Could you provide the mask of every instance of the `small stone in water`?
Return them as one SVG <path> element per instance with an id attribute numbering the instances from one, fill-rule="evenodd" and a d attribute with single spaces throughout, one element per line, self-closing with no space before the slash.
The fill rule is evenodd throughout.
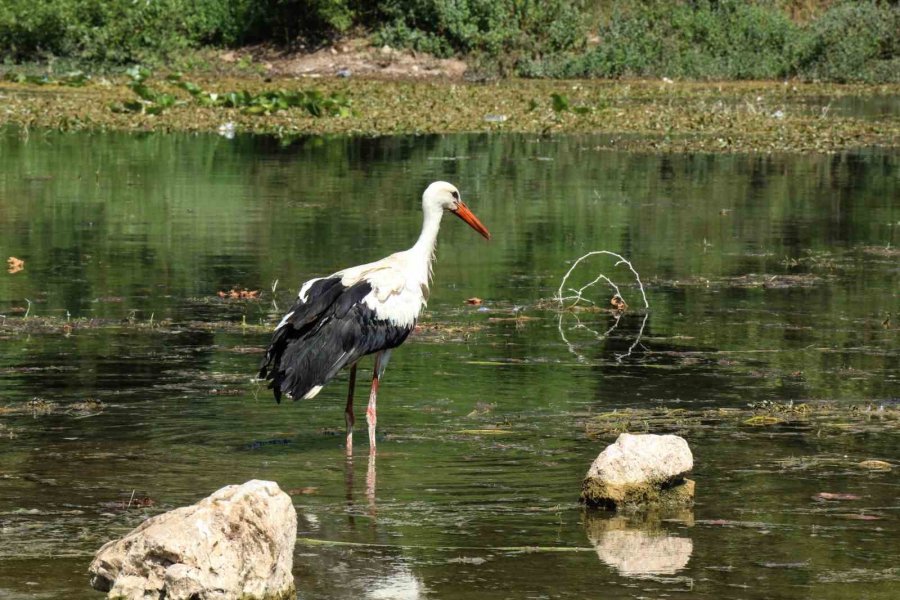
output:
<path id="1" fill-rule="evenodd" d="M 756 563 L 765 568 L 795 569 L 808 567 L 811 561 L 807 560 L 808 561 L 792 562 L 779 563 L 777 562 L 766 562 Z"/>
<path id="2" fill-rule="evenodd" d="M 449 558 L 448 563 L 455 564 L 464 564 L 479 565 L 483 564 L 488 561 L 484 558 L 478 557 L 460 557 L 456 558 L 450 559 Z"/>
<path id="3" fill-rule="evenodd" d="M 816 500 L 858 500 L 862 498 L 858 495 L 847 493 L 837 493 L 821 492 L 812 497 Z"/>
<path id="4" fill-rule="evenodd" d="M 849 513 L 843 514 L 837 514 L 834 516 L 841 518 L 850 520 L 869 521 L 875 521 L 883 519 L 881 516 L 869 514 Z"/>
<path id="5" fill-rule="evenodd" d="M 886 461 L 876 460 L 866 460 L 859 463 L 858 466 L 865 469 L 881 471 L 888 471 L 892 470 L 892 465 Z"/>
<path id="6" fill-rule="evenodd" d="M 218 134 L 228 139 L 233 139 L 235 135 L 235 124 L 229 121 L 221 125 L 218 129 Z"/>

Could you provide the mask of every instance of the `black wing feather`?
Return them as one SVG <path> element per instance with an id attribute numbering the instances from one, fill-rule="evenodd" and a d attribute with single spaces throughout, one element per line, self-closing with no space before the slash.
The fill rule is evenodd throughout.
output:
<path id="1" fill-rule="evenodd" d="M 364 280 L 349 287 L 342 285 L 339 276 L 320 280 L 311 285 L 304 300 L 299 299 L 290 310 L 290 316 L 276 331 L 260 367 L 259 378 L 270 379 L 276 401 L 280 402 L 282 392 L 299 400 L 315 387 L 324 385 L 344 367 L 355 362 L 364 355 L 401 345 L 413 328 L 398 326 L 377 318 L 374 311 L 361 301 L 372 291 L 371 285 Z"/>

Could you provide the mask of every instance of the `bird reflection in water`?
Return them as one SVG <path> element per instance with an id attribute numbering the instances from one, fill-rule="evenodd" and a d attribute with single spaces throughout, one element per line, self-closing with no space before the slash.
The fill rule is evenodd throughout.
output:
<path id="1" fill-rule="evenodd" d="M 369 516 L 374 518 L 377 514 L 376 497 L 376 452 L 370 451 L 368 456 L 366 478 L 366 487 L 365 492 Z M 352 453 L 348 452 L 345 456 L 345 475 L 347 508 L 349 509 L 355 506 L 354 493 L 354 461 Z M 351 524 L 353 524 L 353 512 L 349 512 Z"/>

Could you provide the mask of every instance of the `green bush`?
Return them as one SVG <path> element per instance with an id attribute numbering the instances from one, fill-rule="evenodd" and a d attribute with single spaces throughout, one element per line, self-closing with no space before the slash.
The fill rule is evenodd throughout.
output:
<path id="1" fill-rule="evenodd" d="M 93 62 L 118 64 L 140 61 L 164 60 L 187 48 L 209 45 L 229 45 L 265 41 L 288 45 L 298 39 L 318 42 L 346 30 L 353 24 L 356 13 L 348 0 L 43 0 L 4 0 L 0 5 L 0 53 L 15 61 L 56 56 L 71 57 Z"/>
<path id="2" fill-rule="evenodd" d="M 523 64 L 521 71 L 522 75 L 579 77 L 664 76 L 690 78 L 715 78 L 734 79 L 783 77 L 791 71 L 791 43 L 799 31 L 785 14 L 769 6 L 734 0 L 697 0 L 693 2 L 675 3 L 648 1 L 632 4 L 618 4 L 610 18 L 598 29 L 599 44 L 584 53 Z"/>
<path id="3" fill-rule="evenodd" d="M 673 3 L 656 0 L 644 0 L 636 3 L 619 2 L 598 30 L 599 44 L 583 53 L 563 53 L 520 63 L 518 71 L 521 75 L 539 77 L 581 77 L 664 76 L 695 79 L 769 79 L 791 77 L 843 82 L 852 81 L 877 82 L 900 81 L 900 4 L 874 0 L 845 0 L 836 3 L 805 25 L 792 22 L 775 1 L 697 0 Z"/>
<path id="4" fill-rule="evenodd" d="M 244 27 L 238 40 L 243 43 L 252 42 L 270 42 L 284 46 L 290 46 L 299 41 L 315 45 L 332 38 L 350 29 L 365 12 L 359 7 L 364 3 L 351 0 L 243 0 L 237 12 Z"/>
<path id="5" fill-rule="evenodd" d="M 535 77 L 671 77 L 697 79 L 733 79 L 798 77 L 834 81 L 900 81 L 900 2 L 888 0 L 839 0 L 823 8 L 804 24 L 791 21 L 784 9 L 787 0 L 613 0 L 590 4 L 580 0 L 189 0 L 0 0 L 0 55 L 10 62 L 63 56 L 97 65 L 163 62 L 187 49 L 206 45 L 227 46 L 261 42 L 290 47 L 299 43 L 316 46 L 359 27 L 372 33 L 375 43 L 415 49 L 442 57 L 461 56 L 481 70 Z M 596 32 L 597 43 L 587 44 L 588 31 Z"/>
<path id="6" fill-rule="evenodd" d="M 570 51 L 583 44 L 586 22 L 583 3 L 577 0 L 444 0 L 388 0 L 381 3 L 379 18 L 384 24 L 377 29 L 377 43 L 401 47 L 408 47 L 445 57 L 458 54 L 479 57 L 485 62 L 496 61 L 499 70 L 503 70 L 525 58 Z"/>
<path id="7" fill-rule="evenodd" d="M 240 35 L 238 14 L 230 3 L 220 0 L 66 0 L 5 0 L 0 6 L 0 51 L 13 60 L 31 59 L 52 56 L 65 56 L 103 63 L 120 63 L 170 56 L 185 48 L 202 44 L 228 43 L 236 41 Z"/>
<path id="8" fill-rule="evenodd" d="M 812 23 L 797 52 L 797 74 L 805 78 L 842 82 L 856 81 L 873 82 L 900 81 L 900 5 L 871 1 L 843 2 L 833 7 Z"/>

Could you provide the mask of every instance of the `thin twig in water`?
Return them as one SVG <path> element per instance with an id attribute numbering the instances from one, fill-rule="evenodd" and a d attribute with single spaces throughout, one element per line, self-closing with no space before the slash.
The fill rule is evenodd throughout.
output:
<path id="1" fill-rule="evenodd" d="M 276 296 L 275 293 L 280 279 L 275 279 L 272 284 L 271 288 L 272 296 L 272 304 L 273 308 L 277 313 L 279 310 L 276 300 Z"/>
<path id="2" fill-rule="evenodd" d="M 560 299 L 563 300 L 573 299 L 576 301 L 569 307 L 572 308 L 575 306 L 581 301 L 585 301 L 591 304 L 595 304 L 595 303 L 584 298 L 582 294 L 588 288 L 592 286 L 601 280 L 606 281 L 615 291 L 615 295 L 624 300 L 617 285 L 613 281 L 603 274 L 599 274 L 595 279 L 577 290 L 570 288 L 566 291 L 572 291 L 575 295 L 566 297 Z"/>
<path id="3" fill-rule="evenodd" d="M 131 496 L 127 505 L 124 510 L 128 510 L 130 507 L 134 498 L 135 492 L 137 490 L 133 489 L 131 495 Z"/>
<path id="4" fill-rule="evenodd" d="M 601 281 L 605 281 L 615 292 L 613 299 L 618 298 L 625 303 L 619 286 L 603 273 L 599 274 L 591 281 L 578 289 L 566 288 L 567 281 L 578 265 L 586 258 L 598 255 L 608 255 L 618 259 L 614 266 L 625 264 L 632 273 L 640 289 L 645 308 L 649 309 L 649 303 L 639 274 L 630 261 L 615 252 L 603 250 L 589 252 L 576 260 L 571 266 L 562 279 L 556 296 L 561 308 L 566 301 L 574 301 L 568 308 L 573 308 L 580 302 L 595 303 L 583 296 L 586 290 Z M 602 335 L 586 326 L 575 316 L 577 324 L 569 329 L 583 329 L 591 333 L 598 342 L 607 338 L 618 326 L 622 315 L 622 311 L 616 311 L 614 323 Z M 643 320 L 636 338 L 626 353 L 615 355 L 618 363 L 630 356 L 638 346 L 650 313 L 645 313 Z M 564 317 L 561 311 L 558 321 L 558 330 L 563 341 L 571 352 L 582 362 L 588 361 L 566 337 L 562 322 Z M 575 295 L 563 296 L 563 289 Z"/>
<path id="5" fill-rule="evenodd" d="M 616 355 L 617 362 L 622 362 L 623 359 L 629 357 L 640 342 L 649 314 L 650 313 L 645 314 L 639 331 L 632 345 L 631 345 L 626 353 Z"/>
<path id="6" fill-rule="evenodd" d="M 593 334 L 597 342 L 602 341 L 610 335 L 618 326 L 622 316 L 622 312 L 614 312 L 614 323 L 605 332 L 601 334 L 583 324 L 576 314 L 572 312 L 572 316 L 576 319 L 577 323 L 569 329 L 583 329 Z M 577 351 L 572 343 L 570 343 L 564 332 L 562 324 L 565 312 L 560 312 L 558 318 L 558 330 L 562 339 L 567 346 L 570 352 L 576 356 L 580 362 L 587 362 L 587 358 Z"/>
<path id="7" fill-rule="evenodd" d="M 562 306 L 564 300 L 562 293 L 568 278 L 581 261 L 591 256 L 603 254 L 615 257 L 619 260 L 615 265 L 625 264 L 632 272 L 638 284 L 646 308 L 649 308 L 649 303 L 646 297 L 645 291 L 639 275 L 633 266 L 632 263 L 620 255 L 610 251 L 601 250 L 597 251 L 592 251 L 578 258 L 572 265 L 563 278 L 557 293 L 557 299 Z M 622 298 L 617 286 L 611 282 L 609 278 L 604 275 L 600 275 L 597 279 L 582 288 L 581 291 L 592 285 L 601 279 L 605 280 L 613 286 L 618 296 Z"/>

